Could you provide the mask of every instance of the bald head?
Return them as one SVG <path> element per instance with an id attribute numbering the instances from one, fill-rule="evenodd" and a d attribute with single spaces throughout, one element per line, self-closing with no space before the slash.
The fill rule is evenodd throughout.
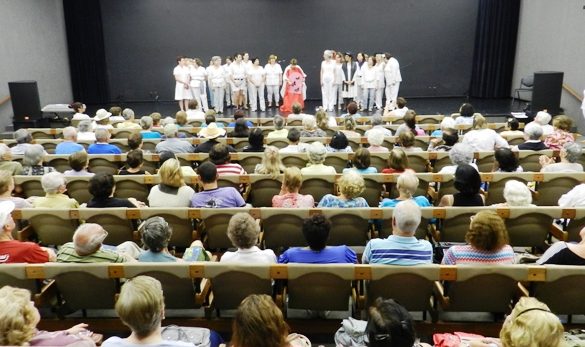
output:
<path id="1" fill-rule="evenodd" d="M 78 227 L 73 236 L 73 241 L 75 250 L 78 255 L 83 256 L 89 255 L 94 253 L 98 251 L 101 247 L 103 242 L 107 235 L 107 233 L 99 224 L 91 223 L 85 223 Z"/>

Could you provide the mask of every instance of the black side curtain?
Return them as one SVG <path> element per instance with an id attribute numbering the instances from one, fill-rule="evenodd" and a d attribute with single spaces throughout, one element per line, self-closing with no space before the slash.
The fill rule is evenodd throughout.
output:
<path id="1" fill-rule="evenodd" d="M 482 98 L 501 98 L 510 96 L 514 65 L 520 8 L 520 0 L 479 0 L 479 6 L 472 73 L 470 88 L 470 96 Z"/>
<path id="2" fill-rule="evenodd" d="M 63 0 L 64 14 L 68 47 L 68 51 L 73 92 L 75 101 L 91 104 L 103 104 L 109 101 L 109 93 L 107 81 L 107 74 L 101 12 L 99 0 Z"/>

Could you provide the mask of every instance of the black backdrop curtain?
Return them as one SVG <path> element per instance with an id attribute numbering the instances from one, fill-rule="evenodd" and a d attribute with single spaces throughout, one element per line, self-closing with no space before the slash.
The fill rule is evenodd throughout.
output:
<path id="1" fill-rule="evenodd" d="M 109 98 L 105 53 L 101 13 L 99 0 L 63 0 L 70 69 L 74 99 L 87 104 L 103 104 L 108 102 Z"/>
<path id="2" fill-rule="evenodd" d="M 491 98 L 509 97 L 513 75 L 520 7 L 520 0 L 479 0 L 479 6 L 472 73 L 470 88 L 470 97 Z"/>

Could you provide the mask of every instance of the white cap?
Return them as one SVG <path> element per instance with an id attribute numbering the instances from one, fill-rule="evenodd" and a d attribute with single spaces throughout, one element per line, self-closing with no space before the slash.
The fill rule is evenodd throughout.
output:
<path id="1" fill-rule="evenodd" d="M 6 224 L 8 218 L 12 212 L 15 208 L 15 206 L 14 202 L 10 201 L 3 201 L 1 202 L 0 203 L 0 226 L 3 228 Z"/>

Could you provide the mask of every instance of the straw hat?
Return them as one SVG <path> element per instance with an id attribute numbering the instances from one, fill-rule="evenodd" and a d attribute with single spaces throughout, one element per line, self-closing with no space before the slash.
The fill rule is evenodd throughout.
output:
<path id="1" fill-rule="evenodd" d="M 226 131 L 222 128 L 219 128 L 215 122 L 211 122 L 208 126 L 199 131 L 199 136 L 204 138 L 211 139 L 219 137 L 225 135 Z"/>
<path id="2" fill-rule="evenodd" d="M 95 121 L 100 121 L 110 117 L 113 114 L 103 109 L 99 109 L 96 113 L 95 117 L 94 118 Z"/>

